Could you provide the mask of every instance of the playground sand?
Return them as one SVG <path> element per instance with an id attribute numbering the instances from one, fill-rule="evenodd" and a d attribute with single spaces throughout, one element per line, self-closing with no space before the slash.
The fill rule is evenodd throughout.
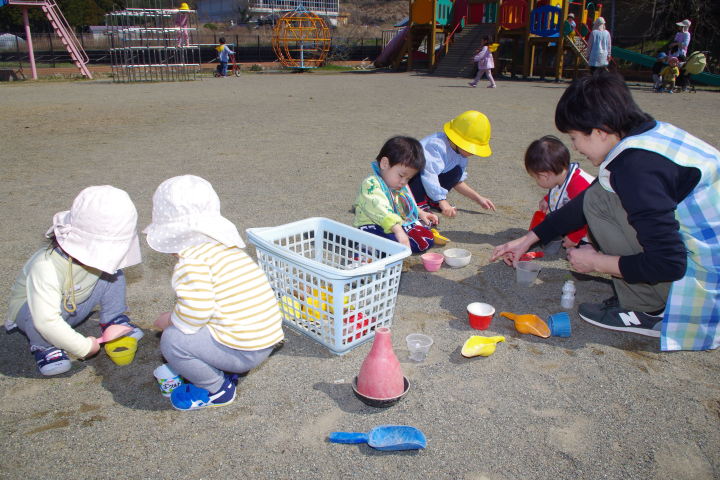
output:
<path id="1" fill-rule="evenodd" d="M 127 270 L 130 315 L 147 331 L 132 365 L 118 367 L 103 353 L 57 378 L 39 378 L 21 334 L 0 334 L 0 478 L 271 478 L 592 479 L 718 478 L 720 474 L 720 352 L 660 354 L 655 340 L 607 331 L 585 324 L 572 309 L 572 337 L 543 339 L 516 333 L 510 321 L 496 316 L 486 334 L 506 336 L 492 357 L 465 359 L 460 354 L 462 343 L 475 332 L 468 327 L 465 306 L 474 301 L 490 302 L 497 310 L 546 316 L 560 311 L 561 284 L 572 276 L 562 255 L 544 258 L 538 282 L 530 288 L 517 287 L 513 270 L 500 263 L 487 264 L 492 247 L 525 232 L 542 192 L 525 173 L 521 158 L 528 142 L 555 131 L 553 109 L 565 85 L 541 82 L 499 82 L 498 89 L 468 88 L 464 80 L 409 74 L 310 74 L 263 74 L 181 83 L 115 85 L 106 81 L 18 83 L 0 86 L 0 143 L 2 147 L 1 223 L 3 227 L 0 291 L 7 292 L 22 264 L 39 245 L 54 213 L 68 208 L 76 194 L 87 185 L 110 184 L 127 190 L 138 206 L 140 230 L 150 221 L 151 196 L 158 183 L 171 176 L 190 173 L 208 178 L 220 194 L 224 214 L 241 228 L 276 225 L 316 215 L 351 223 L 349 208 L 383 141 L 394 134 L 421 136 L 440 130 L 445 121 L 467 109 L 480 109 L 492 119 L 492 157 L 470 160 L 468 183 L 497 204 L 497 212 L 486 212 L 455 194 L 459 217 L 443 220 L 440 229 L 453 243 L 474 253 L 470 267 L 427 273 L 414 255 L 405 265 L 393 326 L 394 346 L 412 386 L 406 398 L 387 410 L 365 406 L 353 396 L 350 385 L 371 345 L 365 344 L 343 356 L 334 356 L 318 344 L 288 329 L 286 348 L 240 381 L 237 399 L 231 406 L 185 413 L 174 411 L 157 387 L 151 371 L 162 362 L 152 322 L 158 313 L 172 308 L 171 257 L 151 251 L 143 241 L 144 264 Z M 720 143 L 716 121 L 720 98 L 716 93 L 656 95 L 646 85 L 633 87 L 640 106 L 660 119 L 670 121 L 718 147 Z M 426 432 L 429 448 L 420 452 L 381 453 L 366 446 L 334 445 L 325 440 L 331 430 L 366 431 L 380 424 L 411 424 Z M 598 302 L 611 294 L 606 278 L 576 275 L 577 302 Z M 409 362 L 403 337 L 422 331 L 435 339 L 427 360 L 418 364 Z M 89 335 L 99 331 L 92 318 L 80 329 Z M 595 174 L 596 169 L 573 151 L 573 159 Z"/>

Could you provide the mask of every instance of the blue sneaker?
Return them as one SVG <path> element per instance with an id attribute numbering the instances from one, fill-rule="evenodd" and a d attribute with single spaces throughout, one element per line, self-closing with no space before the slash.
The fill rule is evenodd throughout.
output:
<path id="1" fill-rule="evenodd" d="M 105 323 L 100 323 L 100 327 L 102 332 L 111 325 L 126 325 L 134 329 L 129 334 L 125 336 L 128 336 L 134 338 L 138 341 L 144 337 L 144 332 L 136 325 L 131 322 L 129 318 L 125 315 L 120 315 L 109 322 Z"/>
<path id="2" fill-rule="evenodd" d="M 208 407 L 215 407 L 228 405 L 234 401 L 236 394 L 236 386 L 238 377 L 236 374 L 230 375 L 226 374 L 224 383 L 217 392 L 211 393 L 204 389 L 195 386 L 191 384 L 184 384 L 172 391 L 171 396 L 171 401 L 174 408 L 178 410 L 193 410 Z"/>
<path id="3" fill-rule="evenodd" d="M 38 348 L 31 352 L 34 356 L 39 371 L 42 375 L 49 376 L 61 374 L 70 370 L 71 366 L 70 360 L 67 354 L 64 350 L 54 347 L 44 348 L 46 349 Z"/>

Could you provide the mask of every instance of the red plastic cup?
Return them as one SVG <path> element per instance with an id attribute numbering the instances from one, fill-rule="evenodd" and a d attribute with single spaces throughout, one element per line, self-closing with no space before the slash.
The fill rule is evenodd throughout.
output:
<path id="1" fill-rule="evenodd" d="M 467 307 L 469 323 L 472 328 L 479 330 L 486 330 L 490 325 L 495 312 L 495 308 L 488 304 L 479 302 L 475 302 L 468 305 Z"/>
<path id="2" fill-rule="evenodd" d="M 529 230 L 533 229 L 538 225 L 545 219 L 546 215 L 545 213 L 539 210 L 537 210 L 532 217 Z"/>

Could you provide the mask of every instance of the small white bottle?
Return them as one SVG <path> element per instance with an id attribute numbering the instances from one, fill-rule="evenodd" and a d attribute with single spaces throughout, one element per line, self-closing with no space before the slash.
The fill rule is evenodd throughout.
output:
<path id="1" fill-rule="evenodd" d="M 567 280 L 564 284 L 562 290 L 561 302 L 561 306 L 565 309 L 569 309 L 573 308 L 574 304 L 575 295 L 576 289 L 573 280 Z"/>

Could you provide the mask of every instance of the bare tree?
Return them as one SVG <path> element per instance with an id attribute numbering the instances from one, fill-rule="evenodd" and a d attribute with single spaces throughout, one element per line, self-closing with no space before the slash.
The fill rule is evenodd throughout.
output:
<path id="1" fill-rule="evenodd" d="M 667 39 L 669 44 L 677 30 L 675 23 L 684 19 L 690 19 L 692 23 L 691 32 L 693 34 L 690 50 L 705 49 L 710 50 L 717 59 L 720 52 L 720 1 L 716 0 L 636 0 L 622 5 L 630 11 L 626 12 L 631 15 L 645 16 L 649 15 L 650 19 L 647 35 L 654 39 L 659 40 Z"/>

